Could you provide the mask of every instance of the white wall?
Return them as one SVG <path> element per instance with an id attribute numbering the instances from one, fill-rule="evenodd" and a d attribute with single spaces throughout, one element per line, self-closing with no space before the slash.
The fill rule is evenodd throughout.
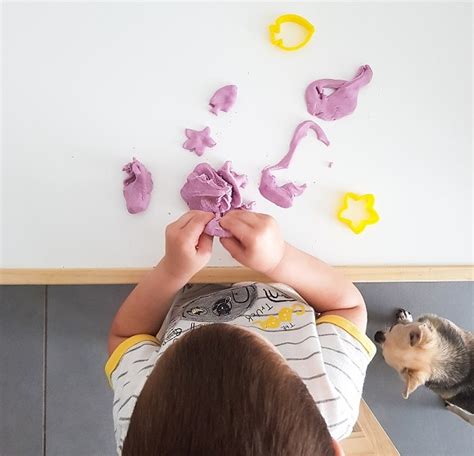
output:
<path id="1" fill-rule="evenodd" d="M 203 159 L 218 167 L 229 158 L 237 171 L 250 175 L 246 197 L 257 201 L 256 209 L 276 216 L 288 241 L 334 264 L 472 264 L 472 169 L 471 6 L 467 4 L 364 3 L 278 4 L 59 4 L 4 4 L 3 24 L 2 219 L 2 267 L 136 267 L 155 264 L 164 250 L 163 228 L 187 208 L 178 193 L 188 173 Z M 310 118 L 305 109 L 304 90 L 310 81 L 321 78 L 351 78 L 361 63 L 373 66 L 374 81 L 360 93 L 358 110 L 351 116 L 332 123 L 317 120 L 332 143 L 328 149 L 310 135 L 301 143 L 291 169 L 279 177 L 308 183 L 308 189 L 289 210 L 278 208 L 262 198 L 257 189 L 261 167 L 278 160 L 286 151 L 296 124 Z M 295 53 L 284 53 L 268 44 L 267 27 L 277 15 L 287 12 L 303 14 L 318 28 L 309 46 Z M 134 216 L 127 214 L 122 194 L 122 166 L 135 155 L 153 172 L 155 188 L 148 212 Z M 357 237 L 334 216 L 345 191 L 374 193 L 381 221 Z M 230 82 L 239 85 L 239 95 L 234 111 L 215 117 L 207 112 L 207 102 L 215 89 Z M 184 129 L 210 127 L 217 146 L 200 158 L 183 149 Z M 218 246 L 212 260 L 212 265 L 233 265 L 233 260 Z M 332 170 L 326 166 L 327 160 L 335 161 Z"/>

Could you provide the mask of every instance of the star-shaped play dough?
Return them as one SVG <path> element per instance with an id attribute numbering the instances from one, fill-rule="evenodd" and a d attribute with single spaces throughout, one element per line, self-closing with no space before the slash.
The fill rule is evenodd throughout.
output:
<path id="1" fill-rule="evenodd" d="M 359 234 L 364 230 L 367 225 L 377 223 L 379 220 L 379 216 L 373 207 L 375 202 L 375 199 L 373 194 L 358 195 L 354 193 L 350 192 L 344 195 L 343 204 L 338 213 L 338 219 L 349 226 L 349 227 L 354 233 Z M 354 206 L 358 206 L 359 214 L 363 210 L 363 216 L 357 216 L 349 213 L 351 209 L 353 213 Z"/>
<path id="2" fill-rule="evenodd" d="M 202 131 L 198 131 L 190 129 L 185 129 L 185 134 L 188 139 L 186 141 L 182 147 L 188 150 L 193 151 L 200 157 L 204 152 L 205 148 L 210 147 L 214 147 L 216 144 L 214 140 L 210 136 L 210 128 L 206 126 Z"/>

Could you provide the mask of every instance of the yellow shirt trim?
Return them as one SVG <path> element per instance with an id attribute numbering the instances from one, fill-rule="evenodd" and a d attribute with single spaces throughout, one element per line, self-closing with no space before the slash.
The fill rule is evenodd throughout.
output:
<path id="1" fill-rule="evenodd" d="M 364 348 L 372 360 L 376 352 L 376 348 L 373 342 L 355 325 L 350 321 L 338 315 L 326 315 L 317 319 L 316 324 L 328 323 L 333 324 L 344 330 L 357 340 Z"/>
<path id="2" fill-rule="evenodd" d="M 155 343 L 159 345 L 157 338 L 148 334 L 139 334 L 131 337 L 125 340 L 118 345 L 110 356 L 105 366 L 105 373 L 111 386 L 111 376 L 114 371 L 115 370 L 124 354 L 133 346 L 144 341 L 150 341 Z"/>

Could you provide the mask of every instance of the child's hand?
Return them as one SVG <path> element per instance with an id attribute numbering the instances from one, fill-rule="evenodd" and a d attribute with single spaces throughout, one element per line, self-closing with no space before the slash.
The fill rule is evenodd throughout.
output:
<path id="1" fill-rule="evenodd" d="M 281 234 L 277 223 L 271 216 L 243 210 L 235 210 L 227 213 L 220 221 L 220 225 L 231 233 L 233 237 L 229 238 L 220 238 L 221 243 L 238 262 L 259 272 L 269 274 L 279 265 L 285 254 L 286 244 Z"/>
<path id="2" fill-rule="evenodd" d="M 191 277 L 205 266 L 209 260 L 212 252 L 212 248 L 213 238 L 203 232 L 207 223 L 215 216 L 212 213 L 194 210 L 187 213 L 166 227 L 166 248 L 165 255 L 159 264 L 167 273 L 185 284 Z"/>

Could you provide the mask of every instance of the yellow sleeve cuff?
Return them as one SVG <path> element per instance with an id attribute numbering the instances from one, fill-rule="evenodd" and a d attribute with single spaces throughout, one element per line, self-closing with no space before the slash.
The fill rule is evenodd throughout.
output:
<path id="1" fill-rule="evenodd" d="M 144 341 L 148 341 L 156 343 L 156 345 L 160 345 L 155 337 L 148 334 L 139 334 L 131 337 L 125 340 L 118 345 L 110 356 L 105 366 L 105 373 L 111 386 L 111 376 L 114 371 L 115 370 L 124 354 L 133 346 Z"/>
<path id="2" fill-rule="evenodd" d="M 366 351 L 371 359 L 373 358 L 376 352 L 376 348 L 374 344 L 355 324 L 348 320 L 338 315 L 326 315 L 317 319 L 316 324 L 328 323 L 337 326 L 342 329 L 348 333 L 360 343 Z"/>

